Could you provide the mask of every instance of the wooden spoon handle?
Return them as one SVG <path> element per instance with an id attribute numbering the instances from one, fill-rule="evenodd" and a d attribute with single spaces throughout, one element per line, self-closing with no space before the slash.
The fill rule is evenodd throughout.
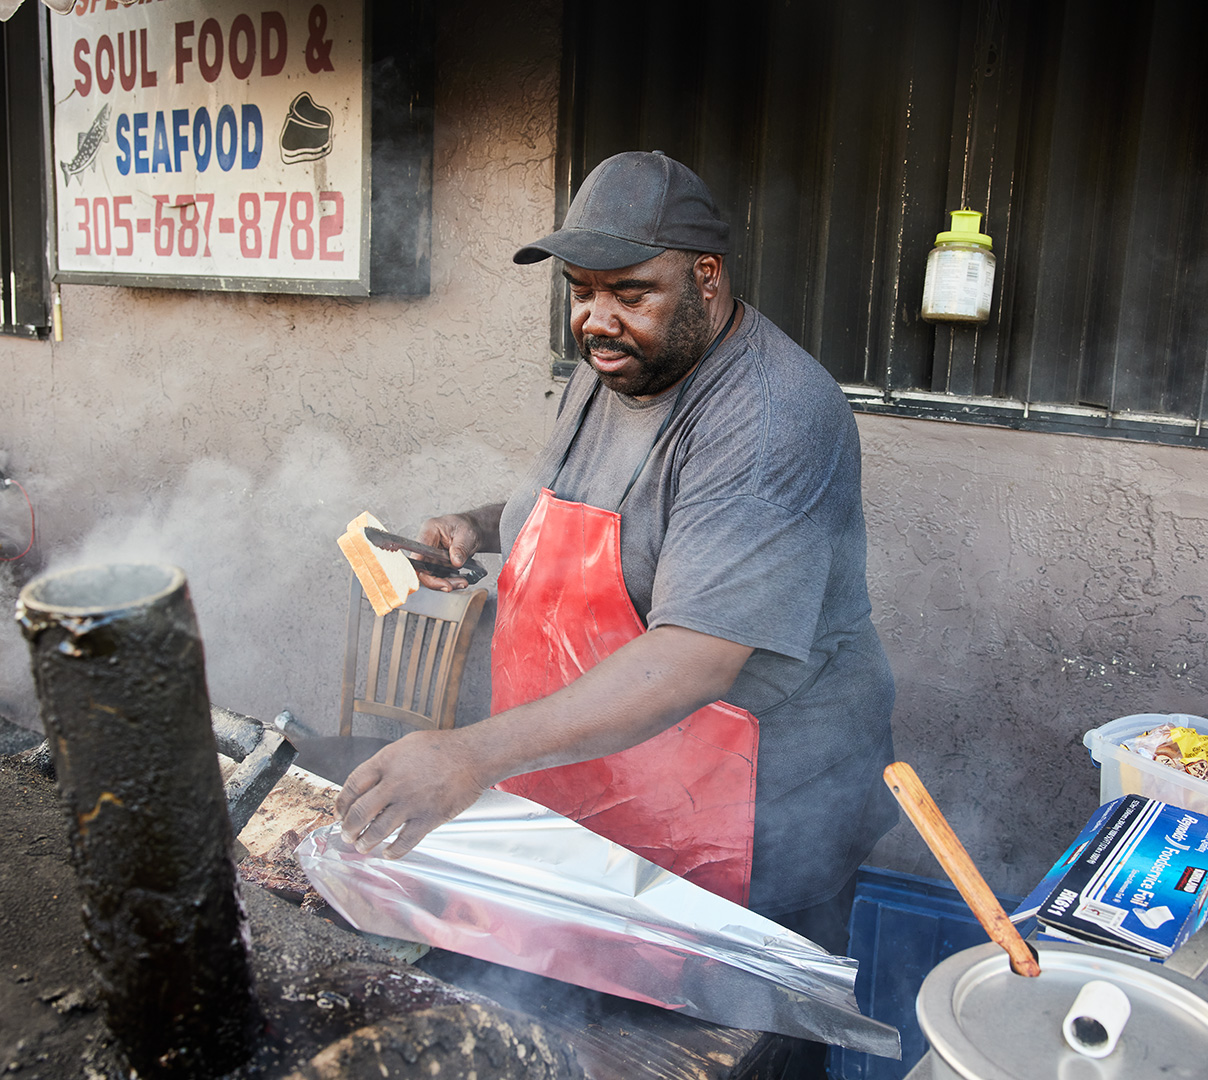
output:
<path id="1" fill-rule="evenodd" d="M 904 762 L 893 762 L 883 770 L 884 780 L 990 938 L 1006 950 L 1010 958 L 1012 970 L 1021 975 L 1039 976 L 1040 969 L 1035 955 L 1014 926 L 961 843 L 911 766 Z"/>

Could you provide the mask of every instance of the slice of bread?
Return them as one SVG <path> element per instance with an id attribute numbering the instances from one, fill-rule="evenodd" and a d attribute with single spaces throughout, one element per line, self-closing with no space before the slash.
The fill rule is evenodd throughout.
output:
<path id="1" fill-rule="evenodd" d="M 415 569 L 402 552 L 383 550 L 370 543 L 363 533 L 367 527 L 385 530 L 381 522 L 368 512 L 364 512 L 347 524 L 347 531 L 336 540 L 348 560 L 376 614 L 381 617 L 403 604 L 420 586 Z"/>

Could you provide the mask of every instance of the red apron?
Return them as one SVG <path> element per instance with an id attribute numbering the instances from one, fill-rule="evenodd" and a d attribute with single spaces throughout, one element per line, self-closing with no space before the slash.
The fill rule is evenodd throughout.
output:
<path id="1" fill-rule="evenodd" d="M 745 907 L 749 889 L 753 837 L 758 721 L 748 712 L 719 700 L 639 745 L 598 759 L 523 774 L 496 785 L 575 820 L 662 867 Z M 645 630 L 624 586 L 619 557 L 619 513 L 561 500 L 545 489 L 525 524 L 498 579 L 499 604 L 492 648 L 493 714 L 553 693 Z"/>
<path id="2" fill-rule="evenodd" d="M 635 747 L 597 759 L 523 774 L 496 786 L 546 806 L 706 889 L 745 906 L 748 898 L 752 855 L 759 722 L 747 711 L 718 700 Z M 498 611 L 492 646 L 493 714 L 535 700 L 565 687 L 602 659 L 646 631 L 630 600 L 620 569 L 620 513 L 557 498 L 551 489 L 543 489 L 498 578 Z M 678 408 L 698 369 L 728 333 L 739 308 L 736 301 L 729 321 L 682 384 L 677 398 L 618 504 L 623 503 Z M 598 382 L 584 405 L 558 469 L 560 473 L 597 390 Z"/>

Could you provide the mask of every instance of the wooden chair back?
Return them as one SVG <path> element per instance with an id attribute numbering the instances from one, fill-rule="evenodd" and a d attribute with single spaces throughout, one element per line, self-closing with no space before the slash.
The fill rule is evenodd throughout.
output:
<path id="1" fill-rule="evenodd" d="M 341 695 L 340 736 L 351 736 L 355 714 L 367 714 L 393 721 L 398 728 L 395 738 L 417 728 L 453 728 L 457 702 L 468 651 L 487 596 L 486 588 L 445 592 L 421 588 L 399 608 L 383 617 L 375 616 L 354 573 L 350 577 L 346 652 Z M 362 627 L 369 623 L 367 647 L 362 641 Z"/>

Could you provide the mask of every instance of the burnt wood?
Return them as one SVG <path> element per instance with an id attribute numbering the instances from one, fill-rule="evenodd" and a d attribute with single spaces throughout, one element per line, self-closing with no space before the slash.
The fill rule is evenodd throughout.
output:
<path id="1" fill-rule="evenodd" d="M 218 1077 L 249 1058 L 263 1023 L 252 983 L 244 910 L 239 899 L 231 855 L 232 836 L 211 722 L 202 646 L 183 572 L 171 566 L 101 564 L 39 577 L 22 589 L 18 609 L 31 652 L 37 692 L 52 754 L 83 905 L 85 938 L 94 963 L 106 1019 L 131 1067 L 144 1077 Z"/>

